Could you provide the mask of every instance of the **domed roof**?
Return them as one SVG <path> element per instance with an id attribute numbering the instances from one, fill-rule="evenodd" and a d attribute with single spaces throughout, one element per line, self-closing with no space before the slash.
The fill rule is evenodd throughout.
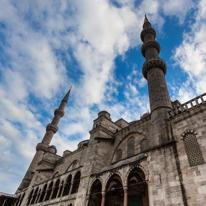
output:
<path id="1" fill-rule="evenodd" d="M 99 172 L 100 172 L 100 173 L 111 170 L 112 169 L 114 168 L 110 165 L 108 166 L 103 167 Z"/>
<path id="2" fill-rule="evenodd" d="M 55 154 L 57 153 L 57 150 L 55 146 L 54 145 L 50 145 L 47 149 L 47 151 Z"/>
<path id="3" fill-rule="evenodd" d="M 113 167 L 115 168 L 125 165 L 129 164 L 131 162 L 127 160 L 123 160 L 119 162 Z"/>
<path id="4" fill-rule="evenodd" d="M 143 159 L 147 158 L 147 156 L 143 153 L 142 153 L 138 155 L 134 158 L 133 162 Z"/>

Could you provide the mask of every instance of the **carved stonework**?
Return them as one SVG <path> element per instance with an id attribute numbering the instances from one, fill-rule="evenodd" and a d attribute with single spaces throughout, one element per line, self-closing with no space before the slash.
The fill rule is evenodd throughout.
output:
<path id="1" fill-rule="evenodd" d="M 145 78 L 147 78 L 147 73 L 153 68 L 157 68 L 161 69 L 164 73 L 165 75 L 166 73 L 166 71 L 167 67 L 165 61 L 160 58 L 156 59 L 155 59 L 147 61 L 143 64 L 142 68 L 142 72 Z"/>
<path id="2" fill-rule="evenodd" d="M 38 143 L 36 147 L 36 151 L 37 151 L 41 150 L 45 152 L 48 146 L 42 143 Z"/>
<path id="3" fill-rule="evenodd" d="M 144 38 L 146 34 L 152 34 L 154 36 L 154 40 L 156 38 L 156 34 L 155 30 L 151 27 L 152 28 L 147 28 L 143 30 L 142 31 L 140 36 L 142 41 L 143 42 L 144 42 Z"/>
<path id="4" fill-rule="evenodd" d="M 56 133 L 58 131 L 58 127 L 56 125 L 52 124 L 48 124 L 46 128 L 46 131 L 50 130 L 54 132 L 52 133 Z"/>
<path id="5" fill-rule="evenodd" d="M 56 109 L 54 113 L 54 115 L 58 115 L 57 114 L 61 116 L 59 117 L 63 117 L 64 115 L 64 111 L 60 110 L 61 109 Z"/>
<path id="6" fill-rule="evenodd" d="M 151 40 L 146 42 L 142 45 L 141 51 L 143 56 L 145 57 L 145 53 L 147 49 L 152 48 L 158 49 L 157 50 L 159 54 L 160 52 L 160 47 L 159 43 L 155 40 Z"/>

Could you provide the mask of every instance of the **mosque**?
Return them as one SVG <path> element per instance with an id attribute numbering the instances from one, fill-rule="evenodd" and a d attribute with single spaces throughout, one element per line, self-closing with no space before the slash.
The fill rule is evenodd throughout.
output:
<path id="1" fill-rule="evenodd" d="M 90 132 L 90 139 L 80 142 L 77 149 L 72 152 L 68 150 L 64 151 L 63 156 L 57 155 L 56 147 L 50 144 L 54 135 L 58 130 L 58 123 L 64 115 L 64 110 L 69 98 L 70 90 L 62 100 L 59 108 L 55 110 L 52 122 L 47 125 L 45 135 L 41 143 L 36 146 L 36 153 L 15 195 L 12 196 L 4 193 L 0 193 L 1 205 L 26 206 L 38 206 L 42 205 L 61 206 L 180 206 L 206 206 L 206 93 L 199 96 L 185 103 L 181 103 L 177 100 L 172 102 L 170 98 L 165 78 L 167 68 L 163 59 L 159 58 L 160 46 L 156 39 L 156 33 L 145 15 L 141 37 L 143 44 L 141 50 L 142 54 L 145 58 L 145 62 L 142 67 L 142 72 L 148 84 L 150 107 L 150 113 L 145 113 L 139 120 L 128 122 L 122 118 L 115 122 L 111 120 L 110 114 L 106 111 L 99 112 Z"/>

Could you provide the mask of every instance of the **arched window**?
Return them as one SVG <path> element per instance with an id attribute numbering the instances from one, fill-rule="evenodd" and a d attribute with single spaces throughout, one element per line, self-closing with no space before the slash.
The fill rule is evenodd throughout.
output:
<path id="1" fill-rule="evenodd" d="M 34 190 L 32 190 L 29 195 L 27 203 L 27 205 L 29 205 L 33 194 Z"/>
<path id="2" fill-rule="evenodd" d="M 200 149 L 196 138 L 195 134 L 191 133 L 189 133 L 185 135 L 184 140 L 185 149 L 187 154 L 189 163 L 191 167 L 194 166 L 198 165 L 203 164 L 205 163 Z"/>
<path id="3" fill-rule="evenodd" d="M 41 189 L 40 189 L 37 194 L 37 199 L 36 197 L 35 203 L 38 203 L 39 201 L 39 200 L 41 193 Z"/>
<path id="4" fill-rule="evenodd" d="M 69 195 L 70 189 L 71 187 L 72 175 L 70 174 L 67 179 L 65 183 L 66 184 L 64 189 L 63 196 L 68 195 Z"/>
<path id="5" fill-rule="evenodd" d="M 44 198 L 46 191 L 47 187 L 47 183 L 46 185 L 44 185 L 42 192 L 40 195 L 40 198 L 38 202 L 42 202 Z"/>
<path id="6" fill-rule="evenodd" d="M 78 171 L 75 176 L 74 179 L 73 186 L 71 194 L 79 192 L 78 191 L 78 190 L 80 182 L 81 175 L 80 171 Z"/>
<path id="7" fill-rule="evenodd" d="M 116 161 L 120 161 L 122 158 L 122 150 L 120 148 L 117 152 L 116 159 Z"/>
<path id="8" fill-rule="evenodd" d="M 132 137 L 128 140 L 127 147 L 127 153 L 128 157 L 135 155 L 134 154 L 134 137 Z"/>
<path id="9" fill-rule="evenodd" d="M 55 185 L 51 199 L 53 199 L 57 197 L 57 195 L 60 183 L 60 179 L 58 179 L 55 184 Z"/>
<path id="10" fill-rule="evenodd" d="M 52 190 L 53 184 L 53 182 L 51 182 L 48 188 L 47 193 L 45 200 L 45 201 L 48 200 L 49 200 Z"/>
<path id="11" fill-rule="evenodd" d="M 60 190 L 58 194 L 57 198 L 60 197 L 62 192 L 64 181 L 62 181 L 59 187 L 60 187 Z"/>
<path id="12" fill-rule="evenodd" d="M 69 206 L 74 206 L 71 204 L 69 204 Z"/>
<path id="13" fill-rule="evenodd" d="M 33 196 L 30 204 L 34 204 L 37 196 L 38 190 L 38 188 L 36 188 L 36 189 Z"/>

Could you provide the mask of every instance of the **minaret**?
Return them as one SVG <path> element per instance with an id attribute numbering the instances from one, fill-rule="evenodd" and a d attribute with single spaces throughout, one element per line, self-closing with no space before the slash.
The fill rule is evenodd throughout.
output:
<path id="1" fill-rule="evenodd" d="M 42 158 L 44 153 L 49 146 L 50 143 L 54 135 L 58 130 L 58 126 L 57 126 L 60 120 L 64 115 L 64 110 L 66 105 L 68 101 L 69 96 L 71 89 L 72 85 L 69 90 L 61 102 L 61 103 L 58 109 L 56 109 L 54 113 L 54 117 L 51 123 L 47 125 L 46 130 L 46 132 L 43 139 L 41 143 L 37 144 L 36 151 L 36 153 L 25 175 L 19 187 L 16 192 L 20 192 L 23 189 L 28 187 L 36 170 L 36 169 L 38 162 L 40 162 Z"/>
<path id="2" fill-rule="evenodd" d="M 165 142 L 169 140 L 168 131 L 168 116 L 167 114 L 168 110 L 172 108 L 171 102 L 168 90 L 165 79 L 166 70 L 167 68 L 165 62 L 159 57 L 160 47 L 159 43 L 155 40 L 156 36 L 156 31 L 152 28 L 151 24 L 145 14 L 145 21 L 144 19 L 143 29 L 141 33 L 141 40 L 144 42 L 141 49 L 142 53 L 146 60 L 142 67 L 142 72 L 145 78 L 147 79 L 148 83 L 149 96 L 150 102 L 151 118 L 154 129 L 154 145 L 158 145 Z"/>

